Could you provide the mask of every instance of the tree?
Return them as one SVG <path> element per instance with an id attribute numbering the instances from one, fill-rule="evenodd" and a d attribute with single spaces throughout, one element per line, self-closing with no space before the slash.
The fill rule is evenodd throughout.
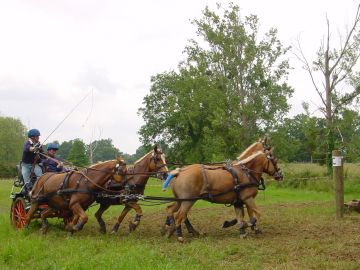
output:
<path id="1" fill-rule="evenodd" d="M 85 145 L 82 140 L 78 139 L 75 139 L 73 142 L 72 147 L 68 155 L 67 160 L 71 162 L 76 166 L 81 166 L 79 167 L 85 166 L 89 164 L 89 161 L 86 155 L 85 146 Z"/>
<path id="2" fill-rule="evenodd" d="M 331 171 L 331 155 L 335 145 L 336 119 L 339 112 L 344 108 L 352 103 L 356 97 L 360 94 L 359 73 L 356 69 L 356 65 L 360 54 L 360 33 L 359 29 L 360 23 L 360 4 L 358 4 L 354 20 L 350 29 L 347 29 L 345 37 L 339 34 L 338 47 L 333 47 L 332 39 L 330 28 L 330 21 L 326 17 L 327 29 L 325 40 L 322 41 L 315 60 L 310 63 L 305 56 L 298 40 L 298 46 L 296 56 L 303 64 L 305 69 L 309 75 L 315 90 L 319 96 L 322 104 L 318 107 L 324 115 L 326 120 L 327 136 L 327 162 L 330 173 Z M 341 90 L 340 83 L 344 83 L 353 88 L 349 91 Z M 318 80 L 317 72 L 321 74 L 322 80 Z"/>
<path id="3" fill-rule="evenodd" d="M 93 149 L 92 155 L 93 161 L 94 162 L 109 160 L 113 159 L 118 155 L 123 155 L 123 153 L 118 150 L 112 143 L 112 139 L 100 139 L 102 140 L 97 140 L 91 143 L 87 149 Z M 88 157 L 90 156 L 88 151 L 87 150 Z M 96 145 L 96 147 L 93 146 Z"/>
<path id="4" fill-rule="evenodd" d="M 58 157 L 64 159 L 65 161 L 68 157 L 70 151 L 73 145 L 74 140 L 69 140 L 71 141 L 64 141 L 59 147 L 59 151 L 58 149 L 57 155 Z"/>
<path id="5" fill-rule="evenodd" d="M 11 163 L 17 163 L 21 158 L 23 150 L 23 146 L 26 140 L 26 128 L 19 119 L 17 119 L 10 117 L 4 117 L 0 116 L 0 162 Z"/>
<path id="6" fill-rule="evenodd" d="M 203 12 L 203 18 L 192 21 L 197 27 L 197 34 L 203 41 L 191 40 L 185 51 L 187 58 L 179 64 L 178 71 L 165 72 L 152 77 L 152 84 L 149 95 L 144 98 L 143 107 L 138 110 L 145 122 L 139 132 L 140 138 L 145 145 L 161 142 L 171 148 L 176 150 L 172 151 L 174 159 L 190 162 L 200 162 L 214 160 L 220 160 L 234 157 L 262 134 L 272 129 L 281 120 L 289 108 L 287 100 L 294 90 L 286 84 L 289 66 L 287 59 L 283 59 L 289 48 L 284 48 L 278 39 L 276 29 L 271 29 L 267 32 L 262 40 L 258 41 L 258 31 L 259 25 L 258 18 L 254 15 L 249 16 L 242 20 L 239 15 L 239 7 L 231 3 L 227 10 L 218 5 L 218 10 L 224 12 L 220 15 L 206 8 Z"/>

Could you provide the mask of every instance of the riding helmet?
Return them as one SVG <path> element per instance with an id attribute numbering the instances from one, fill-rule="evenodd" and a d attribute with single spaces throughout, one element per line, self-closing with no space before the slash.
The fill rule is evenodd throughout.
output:
<path id="1" fill-rule="evenodd" d="M 28 132 L 28 138 L 39 136 L 40 136 L 40 131 L 37 129 L 30 129 Z"/>
<path id="2" fill-rule="evenodd" d="M 47 146 L 47 150 L 58 150 L 59 148 L 58 144 L 54 143 L 49 143 Z"/>

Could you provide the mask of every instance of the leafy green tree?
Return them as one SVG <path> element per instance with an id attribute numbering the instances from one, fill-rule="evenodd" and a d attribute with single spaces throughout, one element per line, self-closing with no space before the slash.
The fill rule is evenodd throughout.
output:
<path id="1" fill-rule="evenodd" d="M 138 110 L 145 122 L 139 132 L 140 138 L 145 145 L 161 142 L 170 148 L 174 159 L 189 162 L 201 162 L 215 160 L 221 160 L 234 157 L 262 134 L 274 128 L 276 123 L 280 122 L 289 108 L 287 98 L 294 92 L 286 83 L 289 66 L 288 60 L 283 58 L 289 48 L 284 48 L 278 39 L 276 29 L 270 29 L 259 42 L 258 37 L 259 22 L 257 17 L 253 15 L 247 17 L 243 20 L 239 15 L 239 6 L 230 4 L 228 9 L 222 9 L 219 4 L 218 8 L 219 14 L 206 8 L 201 19 L 192 21 L 197 27 L 197 36 L 203 40 L 192 40 L 185 50 L 187 57 L 178 67 L 178 71 L 165 72 L 152 77 L 152 84 L 149 95 L 144 98 L 143 107 Z"/>
<path id="2" fill-rule="evenodd" d="M 19 119 L 17 119 L 10 117 L 6 117 L 0 116 L 0 162 L 7 163 L 11 163 L 16 164 L 21 158 L 23 150 L 23 146 L 27 138 L 26 135 L 26 128 Z"/>
<path id="3" fill-rule="evenodd" d="M 97 140 L 91 143 L 87 148 L 87 156 L 90 157 L 90 151 L 92 151 L 92 156 L 93 162 L 95 162 L 109 160 L 113 159 L 118 155 L 122 156 L 124 154 L 118 150 L 113 144 L 111 139 L 100 139 L 102 140 Z"/>
<path id="4" fill-rule="evenodd" d="M 73 142 L 72 147 L 68 155 L 67 160 L 71 162 L 76 166 L 85 166 L 89 164 L 89 161 L 87 156 L 86 155 L 85 145 L 82 140 L 78 139 L 75 139 Z"/>
<path id="5" fill-rule="evenodd" d="M 360 116 L 358 112 L 350 109 L 346 109 L 341 112 L 341 114 L 337 120 L 336 119 L 337 125 L 337 130 L 336 135 L 338 143 L 339 144 L 335 146 L 339 149 L 343 149 L 345 157 L 348 162 L 356 162 L 360 161 Z"/>
<path id="6" fill-rule="evenodd" d="M 68 141 L 65 141 L 59 145 L 59 149 L 57 153 L 57 155 L 60 159 L 61 158 L 65 160 L 68 159 L 68 156 L 71 149 L 73 145 L 74 141 L 72 140 Z"/>

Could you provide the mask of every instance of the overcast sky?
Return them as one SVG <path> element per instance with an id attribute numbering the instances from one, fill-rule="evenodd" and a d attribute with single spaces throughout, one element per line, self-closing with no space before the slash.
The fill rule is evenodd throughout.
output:
<path id="1" fill-rule="evenodd" d="M 141 0 L 129 1 L 107 0 L 0 0 L 0 115 L 18 118 L 29 128 L 39 128 L 43 142 L 46 138 L 75 106 L 88 94 L 86 98 L 49 138 L 47 142 L 57 140 L 61 142 L 81 137 L 85 143 L 102 138 L 111 138 L 115 146 L 121 151 L 131 154 L 140 146 L 137 132 L 143 123 L 142 118 L 136 114 L 144 96 L 149 93 L 150 76 L 176 68 L 179 62 L 185 57 L 182 53 L 190 38 L 195 37 L 195 27 L 189 22 L 195 18 L 200 18 L 206 5 L 213 7 L 216 1 L 203 0 Z M 336 35 L 352 22 L 356 9 L 356 0 L 306 0 L 300 1 L 278 0 L 243 0 L 233 2 L 241 6 L 241 16 L 252 14 L 258 15 L 262 31 L 267 31 L 271 26 L 278 29 L 280 39 L 285 46 L 294 45 L 299 34 L 304 51 L 309 58 L 314 57 L 326 30 L 326 14 L 331 22 L 332 33 Z M 290 101 L 292 105 L 291 115 L 302 112 L 301 101 L 307 101 L 316 104 L 318 100 L 306 74 L 296 59 L 290 54 L 291 63 L 294 68 L 289 79 L 289 84 L 295 88 L 295 95 Z M 223 3 L 229 1 L 217 1 Z"/>

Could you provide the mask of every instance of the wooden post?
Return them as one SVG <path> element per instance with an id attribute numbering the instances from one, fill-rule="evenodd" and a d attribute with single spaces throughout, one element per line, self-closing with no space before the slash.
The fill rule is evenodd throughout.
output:
<path id="1" fill-rule="evenodd" d="M 344 208 L 344 187 L 343 166 L 343 158 L 341 155 L 341 151 L 337 150 L 333 150 L 332 152 L 333 168 L 333 177 L 335 184 L 335 192 L 336 214 L 336 218 L 338 219 L 343 218 Z"/>

